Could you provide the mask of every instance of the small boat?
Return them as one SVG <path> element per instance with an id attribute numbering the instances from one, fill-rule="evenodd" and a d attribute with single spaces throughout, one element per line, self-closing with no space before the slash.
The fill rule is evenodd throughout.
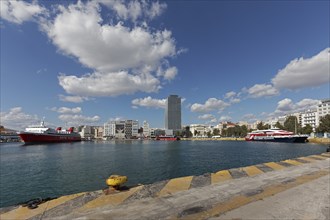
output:
<path id="1" fill-rule="evenodd" d="M 61 130 L 63 129 L 59 126 L 56 130 L 45 126 L 43 120 L 39 126 L 31 126 L 27 128 L 26 128 L 24 132 L 20 132 L 18 133 L 21 139 L 26 143 L 47 143 L 66 142 L 70 142 L 81 141 L 81 137 L 79 133 L 74 132 L 74 128 L 72 127 L 67 130 Z"/>
<path id="2" fill-rule="evenodd" d="M 157 140 L 174 141 L 176 141 L 180 140 L 180 138 L 176 136 L 170 135 L 161 135 L 159 136 L 157 136 L 156 139 Z"/>
<path id="3" fill-rule="evenodd" d="M 246 141 L 258 141 L 277 142 L 296 143 L 304 143 L 307 141 L 308 135 L 296 135 L 292 132 L 284 130 L 278 129 L 268 129 L 266 130 L 257 130 L 247 134 L 245 138 Z"/>

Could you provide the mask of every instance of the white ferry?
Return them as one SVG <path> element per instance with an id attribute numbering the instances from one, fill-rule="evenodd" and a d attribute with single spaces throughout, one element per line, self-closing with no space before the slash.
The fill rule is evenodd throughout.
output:
<path id="1" fill-rule="evenodd" d="M 246 141 L 262 141 L 279 142 L 298 143 L 304 143 L 307 141 L 308 135 L 296 135 L 292 132 L 284 130 L 278 129 L 268 129 L 266 130 L 257 130 L 247 134 L 245 138 Z"/>

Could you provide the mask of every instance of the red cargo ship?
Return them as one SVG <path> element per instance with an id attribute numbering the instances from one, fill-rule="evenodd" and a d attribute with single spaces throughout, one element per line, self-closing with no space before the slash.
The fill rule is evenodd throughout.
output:
<path id="1" fill-rule="evenodd" d="M 81 137 L 79 133 L 74 132 L 72 127 L 67 130 L 61 130 L 63 129 L 59 126 L 56 130 L 45 126 L 43 120 L 39 126 L 33 126 L 26 128 L 24 132 L 20 132 L 18 133 L 22 140 L 26 143 L 47 143 L 64 142 L 68 142 L 81 141 Z"/>

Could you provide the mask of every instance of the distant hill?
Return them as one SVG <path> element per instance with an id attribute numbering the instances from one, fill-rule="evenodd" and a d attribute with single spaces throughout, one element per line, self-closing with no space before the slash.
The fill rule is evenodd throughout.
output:
<path id="1" fill-rule="evenodd" d="M 0 133 L 3 134 L 15 134 L 18 132 L 16 130 L 5 128 L 4 126 L 0 125 Z"/>

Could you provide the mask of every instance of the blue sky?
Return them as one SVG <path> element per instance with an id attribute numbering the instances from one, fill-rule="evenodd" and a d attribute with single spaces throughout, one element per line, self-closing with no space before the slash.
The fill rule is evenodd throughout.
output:
<path id="1" fill-rule="evenodd" d="M 176 94 L 182 97 L 182 123 L 186 125 L 196 123 L 215 125 L 222 121 L 247 121 L 251 123 L 257 120 L 264 120 L 291 113 L 308 109 L 317 104 L 320 100 L 329 98 L 330 71 L 329 44 L 329 1 L 130 1 L 108 0 L 84 1 L 42 1 L 1 1 L 1 126 L 22 130 L 26 125 L 36 124 L 44 117 L 47 124 L 52 126 L 79 125 L 85 124 L 98 125 L 113 119 L 135 119 L 141 122 L 147 120 L 152 127 L 164 128 L 164 106 L 166 97 L 171 94 Z"/>

